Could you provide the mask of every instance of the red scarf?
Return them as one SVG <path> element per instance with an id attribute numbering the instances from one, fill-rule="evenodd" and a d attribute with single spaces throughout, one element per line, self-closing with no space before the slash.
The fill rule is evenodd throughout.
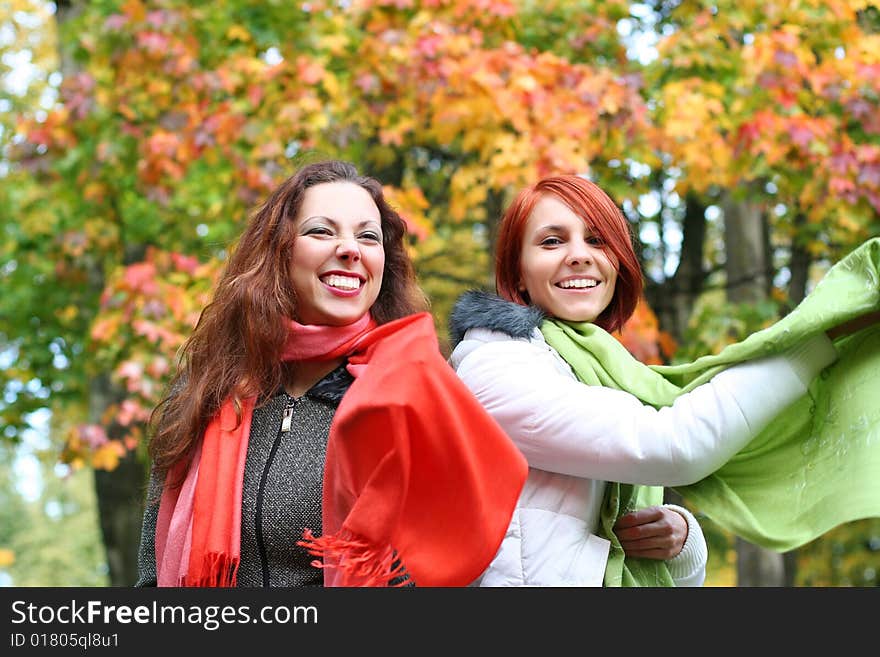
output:
<path id="1" fill-rule="evenodd" d="M 352 353 L 357 340 L 362 335 L 377 326 L 369 312 L 348 326 L 304 325 L 292 320 L 288 320 L 288 339 L 281 355 L 281 361 L 328 361 Z"/>
<path id="2" fill-rule="evenodd" d="M 391 569 L 394 559 L 419 586 L 464 586 L 477 578 L 494 556 L 506 530 L 527 472 L 525 459 L 440 355 L 431 315 L 422 312 L 342 339 L 329 353 L 349 356 L 349 367 L 357 376 L 332 419 L 328 440 L 323 489 L 323 536 L 315 537 L 307 530 L 301 545 L 324 560 L 312 563 L 324 569 L 325 586 L 384 586 L 404 571 Z M 243 402 L 241 423 L 235 428 L 233 404 L 228 400 L 205 432 L 200 457 L 193 460 L 183 487 L 163 492 L 157 524 L 156 553 L 159 585 L 175 580 L 178 586 L 235 586 L 240 546 L 241 488 L 253 400 Z M 186 503 L 187 480 L 195 481 L 191 510 Z M 175 514 L 187 531 L 169 531 Z"/>

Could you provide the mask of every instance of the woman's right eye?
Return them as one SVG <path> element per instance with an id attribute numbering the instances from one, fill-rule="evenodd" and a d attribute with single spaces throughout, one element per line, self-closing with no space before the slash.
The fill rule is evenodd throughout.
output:
<path id="1" fill-rule="evenodd" d="M 317 226 L 310 228 L 306 231 L 305 235 L 331 235 L 332 233 L 329 228 L 322 226 Z"/>
<path id="2" fill-rule="evenodd" d="M 562 244 L 562 240 L 559 238 L 554 236 L 550 236 L 543 239 L 540 243 L 541 246 L 556 246 Z"/>

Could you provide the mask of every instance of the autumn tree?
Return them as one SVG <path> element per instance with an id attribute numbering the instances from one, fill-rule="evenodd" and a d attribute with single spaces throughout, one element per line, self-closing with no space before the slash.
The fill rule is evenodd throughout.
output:
<path id="1" fill-rule="evenodd" d="M 4 438 L 16 441 L 32 409 L 49 407 L 65 462 L 94 470 L 112 584 L 132 583 L 145 475 L 145 422 L 174 369 L 176 353 L 208 299 L 213 282 L 250 212 L 274 185 L 311 157 L 346 158 L 381 180 L 410 227 L 410 247 L 423 285 L 431 297 L 441 335 L 451 303 L 467 287 L 492 287 L 491 254 L 500 213 L 516 188 L 553 171 L 588 175 L 607 188 L 632 220 L 652 293 L 619 339 L 646 363 L 668 359 L 675 347 L 667 332 L 692 342 L 681 353 L 717 348 L 734 338 L 726 326 L 710 336 L 686 332 L 694 310 L 705 318 L 704 283 L 722 288 L 741 274 L 721 269 L 728 253 L 717 207 L 750 207 L 766 226 L 766 282 L 776 285 L 779 265 L 786 265 L 794 288 L 805 287 L 810 261 L 835 258 L 878 228 L 877 43 L 868 2 L 649 3 L 545 0 L 375 0 L 281 3 L 114 0 L 57 2 L 54 17 L 37 0 L 17 0 L 50 29 L 30 45 L 40 65 L 25 94 L 0 98 L 16 110 L 17 123 L 3 118 L 1 277 L 8 293 L 0 299 L 0 358 L 4 359 Z M 658 57 L 649 63 L 636 58 L 624 27 L 656 34 Z M 659 199 L 659 212 L 646 211 L 646 197 Z M 678 258 L 678 270 L 667 279 L 668 263 Z M 661 302 L 679 298 L 674 312 Z M 4 48 L 28 49 L 21 40 Z M 747 328 L 770 317 L 760 313 Z"/>

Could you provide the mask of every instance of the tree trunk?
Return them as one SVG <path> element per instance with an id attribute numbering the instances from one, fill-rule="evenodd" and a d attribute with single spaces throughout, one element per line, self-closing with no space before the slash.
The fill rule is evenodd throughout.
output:
<path id="1" fill-rule="evenodd" d="M 725 268 L 727 279 L 727 299 L 734 303 L 753 303 L 766 299 L 770 288 L 770 248 L 767 236 L 766 220 L 760 208 L 755 204 L 726 197 L 722 204 L 724 215 L 725 250 L 726 259 Z"/>
<path id="2" fill-rule="evenodd" d="M 752 544 L 737 536 L 736 540 L 737 564 L 737 587 L 768 587 L 785 586 L 785 574 L 783 562 L 783 555 L 767 550 Z"/>
<path id="3" fill-rule="evenodd" d="M 673 276 L 661 285 L 647 285 L 646 296 L 650 305 L 658 317 L 658 323 L 662 329 L 669 332 L 678 342 L 682 341 L 697 297 L 702 293 L 705 276 L 703 265 L 703 256 L 706 231 L 705 204 L 693 194 L 688 194 L 686 201 L 686 211 L 683 222 L 683 238 L 679 263 Z"/>
<path id="4" fill-rule="evenodd" d="M 729 301 L 736 303 L 754 303 L 767 298 L 771 282 L 770 269 L 771 255 L 766 219 L 761 210 L 756 204 L 727 197 L 723 202 L 726 254 L 727 296 Z M 737 537 L 736 541 L 737 563 L 737 585 L 745 587 L 772 586 L 783 586 L 785 582 L 785 572 L 782 554 L 762 548 Z"/>
<path id="5" fill-rule="evenodd" d="M 102 538 L 105 549 L 111 586 L 132 586 L 137 578 L 137 560 L 143 513 L 143 504 L 145 492 L 145 466 L 135 452 L 128 452 L 114 470 L 94 470 L 94 483 Z M 109 375 L 101 374 L 90 381 L 89 417 L 90 423 L 101 423 L 101 418 L 108 407 L 122 399 L 123 393 L 110 379 Z M 112 423 L 106 429 L 109 439 L 121 438 L 122 427 Z"/>
<path id="6" fill-rule="evenodd" d="M 490 254 L 495 255 L 497 240 L 501 217 L 504 210 L 504 195 L 502 191 L 491 188 L 488 191 L 485 204 L 486 212 L 486 223 L 488 239 L 488 249 Z M 487 284 L 490 290 L 495 290 L 495 281 L 494 268 L 495 264 L 494 257 L 490 259 L 490 265 L 487 280 Z"/>
<path id="7" fill-rule="evenodd" d="M 131 586 L 137 579 L 137 556 L 143 512 L 143 499 L 145 488 L 145 468 L 134 453 L 129 453 L 113 471 L 94 471 L 94 481 L 102 538 L 105 547 L 109 571 L 110 585 L 115 586 Z M 88 419 L 90 423 L 102 424 L 106 408 L 122 399 L 124 392 L 112 383 L 109 374 L 102 374 L 89 381 Z M 83 4 L 72 0 L 57 0 L 56 5 L 56 17 L 59 37 L 58 42 L 60 70 L 64 77 L 69 77 L 79 72 L 80 68 L 72 55 L 72 49 L 66 40 L 61 37 L 64 24 L 81 13 Z M 99 294 L 103 289 L 106 276 L 97 262 L 91 270 L 88 284 Z M 108 436 L 114 437 L 113 432 L 120 433 L 117 427 L 108 429 Z"/>
<path id="8" fill-rule="evenodd" d="M 789 281 L 788 302 L 785 307 L 785 313 L 789 312 L 805 298 L 810 265 L 812 260 L 809 252 L 798 239 L 802 229 L 807 223 L 803 213 L 798 213 L 793 220 L 795 229 L 791 245 L 791 254 L 789 268 L 791 276 Z M 783 555 L 784 571 L 784 586 L 791 587 L 795 586 L 797 574 L 798 550 L 793 550 Z"/>
<path id="9" fill-rule="evenodd" d="M 794 218 L 795 234 L 792 239 L 791 250 L 791 258 L 789 266 L 791 274 L 788 297 L 792 309 L 800 303 L 805 297 L 811 259 L 808 251 L 798 240 L 800 229 L 807 222 L 803 214 L 799 214 Z"/>

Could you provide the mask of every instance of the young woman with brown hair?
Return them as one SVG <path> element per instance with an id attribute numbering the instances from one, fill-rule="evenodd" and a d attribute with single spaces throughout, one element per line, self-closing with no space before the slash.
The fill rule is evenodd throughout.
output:
<path id="1" fill-rule="evenodd" d="M 441 357 L 433 324 L 405 248 L 405 223 L 384 199 L 381 185 L 346 162 L 330 161 L 306 165 L 277 188 L 249 221 L 202 316 L 182 351 L 180 365 L 168 395 L 154 412 L 156 430 L 149 445 L 153 466 L 142 534 L 138 585 L 181 586 L 466 585 L 479 574 L 497 550 L 525 476 L 525 461 Z M 449 532 L 451 526 L 467 527 L 465 532 Z"/>

